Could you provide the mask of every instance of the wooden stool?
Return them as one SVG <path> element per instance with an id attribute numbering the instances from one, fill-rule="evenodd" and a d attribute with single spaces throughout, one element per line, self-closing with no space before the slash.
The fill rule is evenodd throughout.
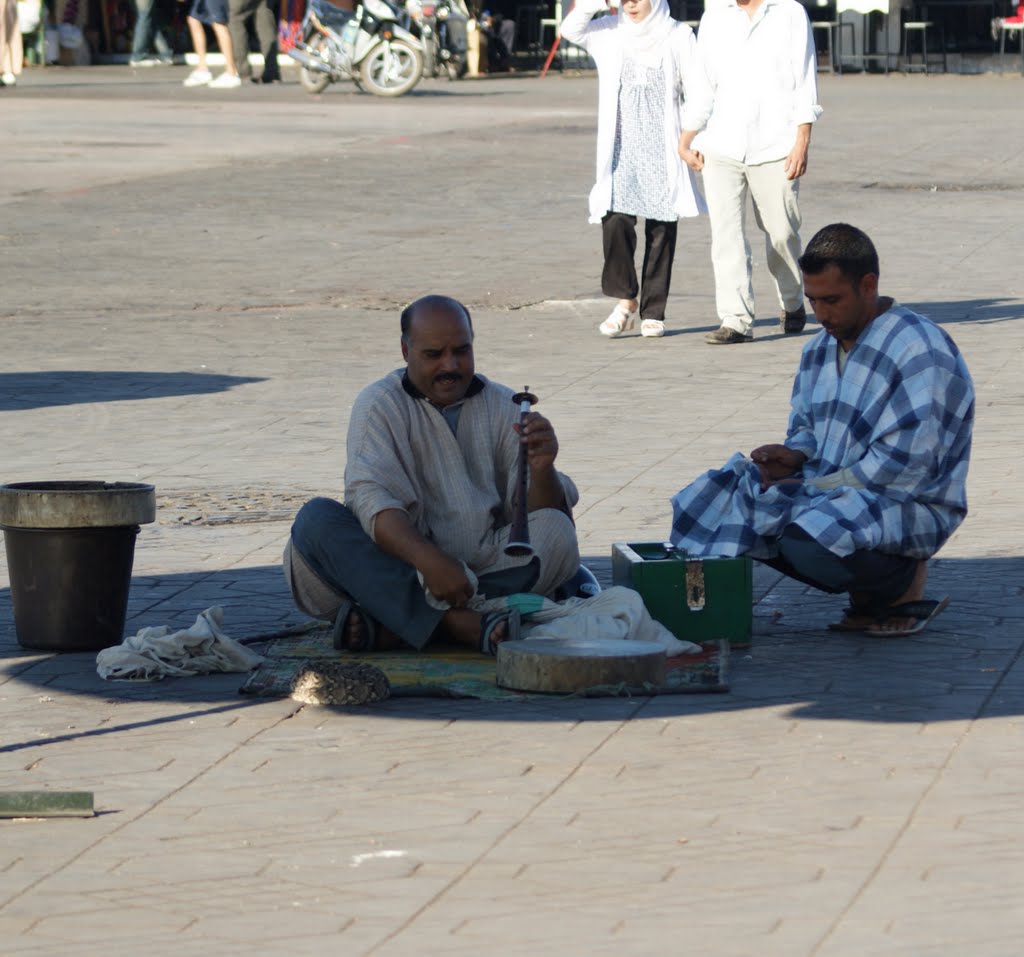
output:
<path id="1" fill-rule="evenodd" d="M 825 32 L 826 53 L 828 65 L 823 68 L 819 67 L 819 70 L 824 69 L 828 72 L 842 74 L 842 32 L 844 28 L 850 30 L 850 49 L 853 49 L 855 40 L 854 23 L 847 21 L 811 21 L 812 30 L 820 30 Z M 815 45 L 817 50 L 817 39 L 815 39 Z"/>
<path id="2" fill-rule="evenodd" d="M 931 29 L 938 32 L 942 59 L 942 72 L 948 72 L 948 67 L 943 26 L 932 21 L 908 21 L 903 24 L 903 50 L 901 72 L 910 72 L 916 69 L 922 70 L 926 75 L 929 71 L 929 56 L 927 44 L 928 32 Z M 910 36 L 914 33 L 918 33 L 921 39 L 921 63 L 914 63 L 913 58 L 914 54 L 910 51 Z"/>

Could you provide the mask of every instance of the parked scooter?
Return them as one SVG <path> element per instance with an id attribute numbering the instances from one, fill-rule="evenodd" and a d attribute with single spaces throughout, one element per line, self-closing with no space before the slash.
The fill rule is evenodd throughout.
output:
<path id="1" fill-rule="evenodd" d="M 410 31 L 419 37 L 424 55 L 424 75 L 431 77 L 445 75 L 454 80 L 462 77 L 467 69 L 467 27 L 469 16 L 464 0 L 406 0 L 405 5 L 406 18 L 403 22 Z"/>
<path id="2" fill-rule="evenodd" d="M 326 0 L 308 0 L 302 26 L 301 39 L 287 53 L 302 65 L 300 80 L 304 89 L 313 94 L 322 92 L 330 82 L 352 79 L 358 87 L 378 96 L 398 97 L 415 88 L 423 73 L 423 56 L 420 41 L 397 22 L 396 11 L 384 0 L 359 0 L 353 12 L 343 10 Z"/>

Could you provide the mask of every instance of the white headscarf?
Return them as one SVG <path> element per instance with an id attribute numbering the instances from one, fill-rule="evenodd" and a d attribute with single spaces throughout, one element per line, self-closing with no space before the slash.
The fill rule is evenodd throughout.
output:
<path id="1" fill-rule="evenodd" d="M 651 0 L 651 11 L 646 18 L 638 22 L 631 20 L 621 5 L 618 14 L 618 27 L 624 33 L 623 55 L 647 66 L 658 66 L 661 62 L 665 44 L 668 40 L 673 23 L 669 11 L 668 0 Z"/>

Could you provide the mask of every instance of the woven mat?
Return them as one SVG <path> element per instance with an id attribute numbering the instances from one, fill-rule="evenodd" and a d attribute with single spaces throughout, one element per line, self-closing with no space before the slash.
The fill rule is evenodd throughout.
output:
<path id="1" fill-rule="evenodd" d="M 448 649 L 420 653 L 395 651 L 356 655 L 337 651 L 332 647 L 330 631 L 325 629 L 293 637 L 275 639 L 266 645 L 252 647 L 268 658 L 247 679 L 239 690 L 241 694 L 271 697 L 290 696 L 291 681 L 300 667 L 311 659 L 348 659 L 367 663 L 381 669 L 391 682 L 391 696 L 473 698 L 496 701 L 565 696 L 530 694 L 500 688 L 495 681 L 495 660 L 466 650 Z M 629 688 L 621 686 L 603 686 L 576 693 L 581 697 L 657 695 L 661 694 L 725 692 L 729 690 L 726 680 L 728 641 L 705 643 L 702 654 L 669 658 L 665 685 L 654 688 Z"/>

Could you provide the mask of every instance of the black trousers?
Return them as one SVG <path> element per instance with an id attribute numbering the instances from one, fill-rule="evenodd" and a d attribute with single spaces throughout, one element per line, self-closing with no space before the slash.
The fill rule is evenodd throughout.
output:
<path id="1" fill-rule="evenodd" d="M 677 237 L 677 223 L 645 219 L 645 248 L 642 272 L 642 284 L 638 280 L 634 260 L 636 248 L 636 216 L 609 211 L 602 220 L 604 263 L 602 278 L 602 291 L 606 296 L 622 299 L 639 299 L 640 318 L 664 321 Z"/>
<path id="2" fill-rule="evenodd" d="M 278 26 L 275 8 L 271 7 L 269 0 L 229 0 L 229 28 L 238 73 L 243 79 L 253 75 L 248 61 L 249 45 L 249 20 L 252 19 L 260 50 L 264 59 L 262 78 L 266 83 L 281 79 L 277 61 L 278 50 L 277 33 Z"/>
<path id="3" fill-rule="evenodd" d="M 799 526 L 789 525 L 778 541 L 780 555 L 772 559 L 760 559 L 763 563 L 797 580 L 829 593 L 849 592 L 858 595 L 868 609 L 880 611 L 891 605 L 906 592 L 912 582 L 917 569 L 918 559 L 866 550 L 855 552 L 849 556 L 841 557 L 835 555 L 816 542 Z"/>

